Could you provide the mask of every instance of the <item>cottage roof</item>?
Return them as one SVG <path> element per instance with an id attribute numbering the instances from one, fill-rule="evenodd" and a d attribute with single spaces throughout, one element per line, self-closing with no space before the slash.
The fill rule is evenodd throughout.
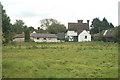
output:
<path id="1" fill-rule="evenodd" d="M 93 37 L 98 37 L 102 34 L 98 33 L 96 34 L 92 34 Z"/>
<path id="2" fill-rule="evenodd" d="M 68 23 L 68 30 L 71 31 L 77 31 L 78 35 L 79 34 L 84 30 L 89 31 L 89 23 Z"/>
<path id="3" fill-rule="evenodd" d="M 65 33 L 60 33 L 56 34 L 57 38 L 60 39 L 65 39 Z"/>
<path id="4" fill-rule="evenodd" d="M 17 34 L 13 37 L 16 38 L 24 38 L 24 34 Z"/>
<path id="5" fill-rule="evenodd" d="M 114 35 L 116 32 L 116 30 L 110 29 L 111 30 L 106 30 L 104 31 L 104 35 L 102 36 L 106 37 L 110 37 L 114 36 Z"/>
<path id="6" fill-rule="evenodd" d="M 42 29 L 38 30 L 35 30 L 36 33 L 47 33 L 47 31 L 45 30 L 40 30 Z"/>
<path id="7" fill-rule="evenodd" d="M 92 34 L 93 37 L 97 37 L 101 36 L 106 37 L 113 37 L 115 35 L 116 31 L 116 29 L 107 29 L 109 30 L 104 30 L 101 32 L 96 34 Z"/>
<path id="8" fill-rule="evenodd" d="M 31 37 L 35 37 L 46 38 L 56 38 L 58 37 L 54 34 L 41 34 L 37 33 L 33 33 L 29 36 Z"/>

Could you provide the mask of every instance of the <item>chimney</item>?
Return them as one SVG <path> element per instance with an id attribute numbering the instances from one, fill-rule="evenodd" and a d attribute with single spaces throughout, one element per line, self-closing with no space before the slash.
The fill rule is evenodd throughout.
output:
<path id="1" fill-rule="evenodd" d="M 83 23 L 83 20 L 78 20 L 78 23 Z"/>
<path id="2" fill-rule="evenodd" d="M 87 20 L 88 25 L 89 24 L 89 20 Z"/>

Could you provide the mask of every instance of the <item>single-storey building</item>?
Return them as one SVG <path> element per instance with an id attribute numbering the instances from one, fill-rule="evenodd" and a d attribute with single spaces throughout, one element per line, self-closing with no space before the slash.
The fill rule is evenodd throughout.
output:
<path id="1" fill-rule="evenodd" d="M 65 40 L 65 33 L 57 33 L 56 35 L 58 40 L 61 42 L 64 42 Z"/>
<path id="2" fill-rule="evenodd" d="M 54 34 L 42 34 L 36 33 L 32 33 L 30 36 L 31 39 L 35 42 L 57 42 L 57 36 Z"/>
<path id="3" fill-rule="evenodd" d="M 92 36 L 93 40 L 97 41 L 100 40 L 98 41 L 103 41 L 108 42 L 113 41 L 114 38 L 117 31 L 117 29 L 111 28 L 112 29 L 104 30 L 101 32 L 96 34 L 92 34 Z"/>
<path id="4" fill-rule="evenodd" d="M 34 41 L 35 42 L 59 42 L 61 41 L 57 40 L 57 36 L 54 34 L 49 34 L 45 33 L 47 34 L 40 33 L 36 33 L 34 30 L 34 32 L 30 34 L 30 39 Z M 25 42 L 25 37 L 24 33 L 20 34 L 16 34 L 14 37 L 13 41 L 16 42 Z"/>
<path id="5" fill-rule="evenodd" d="M 110 30 L 105 30 L 103 34 L 103 41 L 109 42 L 113 40 L 114 36 L 115 36 L 116 30 L 112 29 L 108 29 Z"/>
<path id="6" fill-rule="evenodd" d="M 25 41 L 24 34 L 16 34 L 14 37 L 13 41 L 16 42 L 24 42 Z"/>

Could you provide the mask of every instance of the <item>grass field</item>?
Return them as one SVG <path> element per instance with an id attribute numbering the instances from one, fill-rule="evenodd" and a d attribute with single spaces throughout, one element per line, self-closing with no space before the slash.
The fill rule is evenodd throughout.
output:
<path id="1" fill-rule="evenodd" d="M 8 78 L 117 78 L 118 76 L 118 50 L 117 43 L 113 43 L 97 42 L 82 42 L 78 43 L 72 42 L 64 42 L 62 43 L 14 43 L 3 46 L 3 55 L 2 53 L 3 59 L 3 74 L 2 72 L 3 77 Z"/>

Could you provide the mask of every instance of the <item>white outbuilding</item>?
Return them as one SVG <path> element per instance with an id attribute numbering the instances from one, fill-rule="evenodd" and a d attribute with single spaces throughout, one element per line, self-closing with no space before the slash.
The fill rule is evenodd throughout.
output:
<path id="1" fill-rule="evenodd" d="M 78 36 L 78 42 L 89 41 L 91 41 L 91 35 L 85 30 L 83 30 Z"/>

